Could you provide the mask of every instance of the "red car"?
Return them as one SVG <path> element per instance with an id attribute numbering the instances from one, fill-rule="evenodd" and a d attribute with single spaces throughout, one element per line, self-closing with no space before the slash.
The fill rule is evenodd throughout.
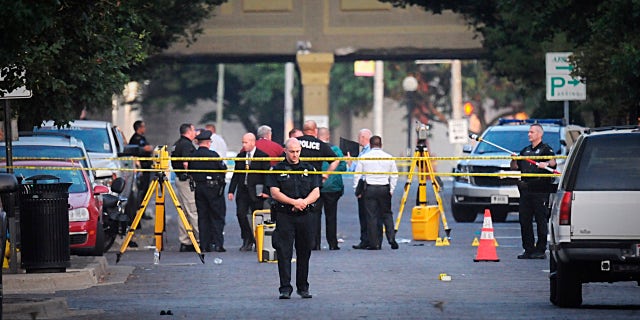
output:
<path id="1" fill-rule="evenodd" d="M 102 198 L 98 195 L 109 192 L 109 188 L 101 185 L 92 186 L 87 173 L 79 163 L 60 161 L 28 161 L 14 161 L 14 173 L 18 179 L 25 179 L 37 175 L 52 175 L 60 178 L 59 182 L 70 182 L 69 193 L 69 222 L 70 248 L 72 254 L 101 256 L 104 252 L 104 245 L 105 237 L 102 222 Z M 57 170 L 46 167 L 68 167 L 69 169 Z M 25 167 L 39 167 L 34 169 Z"/>

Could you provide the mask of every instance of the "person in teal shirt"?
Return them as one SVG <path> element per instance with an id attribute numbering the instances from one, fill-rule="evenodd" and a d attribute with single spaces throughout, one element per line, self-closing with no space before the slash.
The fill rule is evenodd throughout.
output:
<path id="1" fill-rule="evenodd" d="M 329 250 L 339 250 L 337 238 L 337 213 L 338 201 L 344 193 L 344 186 L 341 174 L 330 174 L 323 184 L 320 190 L 320 198 L 318 202 L 319 207 L 316 224 L 315 242 L 316 244 L 314 250 L 320 250 L 321 236 L 321 216 L 322 208 L 324 207 L 325 222 L 326 228 L 326 239 L 329 245 Z M 330 134 L 328 128 L 322 127 L 318 129 L 318 139 L 329 144 L 330 138 Z M 340 161 L 338 166 L 335 171 L 347 171 L 346 161 Z M 331 145 L 331 148 L 338 157 L 343 157 L 344 155 L 338 146 Z M 325 160 L 322 165 L 322 171 L 326 171 L 330 164 Z"/>

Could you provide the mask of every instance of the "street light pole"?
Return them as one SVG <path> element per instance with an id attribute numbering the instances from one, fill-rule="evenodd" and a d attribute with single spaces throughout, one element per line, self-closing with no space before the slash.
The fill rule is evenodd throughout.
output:
<path id="1" fill-rule="evenodd" d="M 405 93 L 405 104 L 407 107 L 407 149 L 410 154 L 412 147 L 411 139 L 412 133 L 411 127 L 412 119 L 411 113 L 414 106 L 414 96 L 416 91 L 418 87 L 418 82 L 416 78 L 410 75 L 403 79 L 402 86 Z"/>

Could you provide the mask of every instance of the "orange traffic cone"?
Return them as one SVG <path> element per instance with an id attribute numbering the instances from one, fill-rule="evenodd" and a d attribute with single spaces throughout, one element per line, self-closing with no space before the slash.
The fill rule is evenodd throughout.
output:
<path id="1" fill-rule="evenodd" d="M 495 242 L 494 234 L 491 217 L 490 211 L 489 209 L 485 209 L 483 225 L 480 239 L 476 257 L 474 260 L 475 262 L 482 261 L 491 261 L 498 262 L 499 260 L 496 249 Z"/>

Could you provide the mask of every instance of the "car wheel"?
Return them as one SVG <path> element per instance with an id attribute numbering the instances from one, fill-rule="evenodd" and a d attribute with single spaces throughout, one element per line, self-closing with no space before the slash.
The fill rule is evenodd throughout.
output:
<path id="1" fill-rule="evenodd" d="M 105 234 L 103 226 L 101 221 L 97 221 L 96 232 L 96 238 L 95 245 L 91 253 L 92 256 L 102 256 L 105 251 L 104 249 L 105 245 Z"/>
<path id="2" fill-rule="evenodd" d="M 466 207 L 457 205 L 452 201 L 451 207 L 452 209 L 452 214 L 456 222 L 465 222 L 463 223 L 473 222 L 476 220 L 477 214 L 476 210 L 471 207 Z"/>
<path id="3" fill-rule="evenodd" d="M 507 206 L 491 206 L 490 209 L 491 214 L 493 223 L 494 222 L 505 222 L 509 212 L 509 207 Z"/>
<path id="4" fill-rule="evenodd" d="M 575 264 L 556 261 L 556 280 L 555 297 L 556 305 L 560 307 L 567 308 L 579 307 L 582 303 L 582 285 Z"/>
<path id="5" fill-rule="evenodd" d="M 549 262 L 550 266 L 549 279 L 550 288 L 549 295 L 550 302 L 554 305 L 558 305 L 557 296 L 557 265 L 555 259 L 552 252 L 550 254 Z"/>
<path id="6" fill-rule="evenodd" d="M 109 250 L 113 245 L 117 236 L 114 230 L 112 233 L 110 229 L 108 233 L 103 227 L 103 232 L 105 239 L 104 241 L 103 252 L 108 252 Z"/>

